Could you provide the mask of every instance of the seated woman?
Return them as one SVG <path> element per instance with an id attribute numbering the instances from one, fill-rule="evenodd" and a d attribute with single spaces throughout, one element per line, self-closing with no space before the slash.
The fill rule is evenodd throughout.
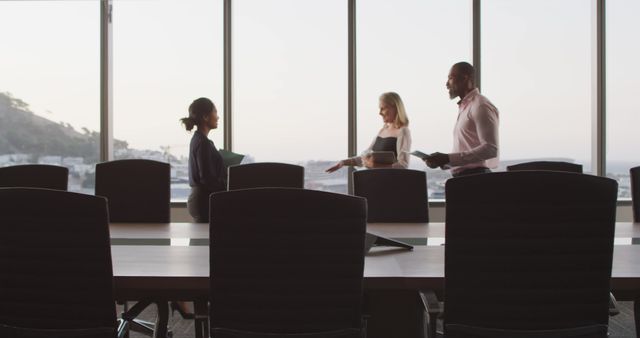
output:
<path id="1" fill-rule="evenodd" d="M 214 192 L 226 190 L 226 172 L 224 168 L 222 157 L 212 141 L 207 138 L 210 131 L 217 128 L 219 116 L 213 102 L 207 98 L 198 98 L 192 102 L 189 108 L 189 116 L 181 119 L 187 131 L 191 131 L 196 125 L 197 129 L 193 134 L 190 145 L 188 169 L 189 173 L 189 183 L 191 187 L 191 192 L 187 204 L 189 212 L 196 222 L 209 223 L 209 195 Z"/>
<path id="2" fill-rule="evenodd" d="M 384 167 L 403 168 L 407 168 L 409 161 L 409 155 L 411 144 L 411 137 L 408 125 L 409 121 L 405 111 L 404 105 L 399 95 L 393 92 L 388 92 L 381 95 L 379 99 L 379 114 L 383 118 L 384 125 L 368 148 L 359 156 L 354 157 L 342 160 L 333 166 L 327 169 L 326 172 L 333 172 L 345 166 L 364 166 L 368 168 L 380 168 Z M 391 151 L 395 154 L 397 161 L 392 164 L 386 164 L 376 163 L 371 155 L 371 151 Z"/>

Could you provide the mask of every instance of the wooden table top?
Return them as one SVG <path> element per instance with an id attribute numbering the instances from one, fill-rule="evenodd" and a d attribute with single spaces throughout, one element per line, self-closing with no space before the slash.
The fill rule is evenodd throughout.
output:
<path id="1" fill-rule="evenodd" d="M 118 239 L 167 239 L 171 238 L 180 239 L 192 238 L 197 239 L 209 239 L 209 227 L 208 223 L 177 223 L 113 223 L 110 225 L 111 237 Z M 445 225 L 441 222 L 433 222 L 429 223 L 369 223 L 367 226 L 367 231 L 387 237 L 396 238 L 425 238 L 429 237 L 444 238 L 445 232 Z M 640 223 L 624 222 L 616 222 L 616 238 L 640 238 Z"/>
<path id="2" fill-rule="evenodd" d="M 209 225 L 205 223 L 114 223 L 110 225 L 111 239 L 146 239 L 167 240 L 165 245 L 112 245 L 112 255 L 116 296 L 133 300 L 148 297 L 171 300 L 180 299 L 193 299 L 206 297 L 208 293 L 209 263 L 209 247 L 207 246 L 209 234 Z M 436 245 L 415 246 L 413 251 L 396 248 L 374 248 L 367 255 L 365 261 L 364 281 L 366 289 L 430 289 L 441 291 L 444 285 L 444 246 Z M 618 298 L 627 299 L 640 295 L 640 245 L 619 245 L 615 245 L 611 284 Z M 444 238 L 444 223 L 434 222 L 432 223 L 372 223 L 367 225 L 367 230 L 373 233 L 392 238 Z M 640 238 L 640 223 L 620 222 L 616 224 L 616 241 L 631 244 L 631 238 Z M 200 239 L 204 244 L 190 246 L 188 240 L 176 245 L 168 245 L 188 239 Z"/>
<path id="3" fill-rule="evenodd" d="M 209 264 L 209 246 L 137 246 L 115 245 L 112 249 L 112 254 L 116 293 L 118 297 L 133 299 L 148 297 L 172 299 L 193 299 L 206 296 L 208 292 Z M 365 262 L 364 281 L 366 289 L 393 289 L 397 290 L 418 289 L 430 289 L 442 291 L 444 283 L 444 246 L 416 246 L 412 251 L 394 248 L 374 248 L 366 257 Z M 611 285 L 618 298 L 627 299 L 637 296 L 640 292 L 640 245 L 615 245 Z M 623 292 L 629 296 L 620 296 Z"/>

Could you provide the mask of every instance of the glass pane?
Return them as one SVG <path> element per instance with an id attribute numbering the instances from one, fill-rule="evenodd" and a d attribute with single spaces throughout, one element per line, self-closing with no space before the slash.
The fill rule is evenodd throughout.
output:
<path id="1" fill-rule="evenodd" d="M 580 0 L 557 1 L 553 0 L 530 1 L 520 0 L 484 0 L 482 6 L 482 91 L 500 110 L 500 161 L 503 168 L 510 164 L 535 160 L 559 160 L 582 164 L 585 172 L 591 172 L 591 146 L 592 100 L 591 15 L 591 2 Z"/>
<path id="2" fill-rule="evenodd" d="M 340 192 L 347 192 L 346 170 L 327 175 L 324 170 L 347 155 L 347 66 L 347 2 L 342 0 L 303 1 L 299 0 L 238 0 L 233 2 L 233 72 L 234 76 L 233 93 L 233 150 L 248 155 L 253 161 L 266 162 L 283 162 L 304 165 L 307 188 Z"/>
<path id="3" fill-rule="evenodd" d="M 358 126 L 357 137 L 359 153 L 368 147 L 383 125 L 378 106 L 378 98 L 382 93 L 390 91 L 397 92 L 403 100 L 410 123 L 413 149 L 429 153 L 437 151 L 448 152 L 452 149 L 452 131 L 456 120 L 457 108 L 455 101 L 450 101 L 445 84 L 450 67 L 458 61 L 472 61 L 471 0 L 440 1 L 436 0 L 401 0 L 397 1 L 375 0 L 362 0 L 357 3 L 357 54 Z M 444 195 L 444 183 L 450 176 L 449 171 L 431 170 L 419 159 L 412 156 L 409 168 L 427 170 L 430 200 L 442 199 Z"/>
<path id="4" fill-rule="evenodd" d="M 629 43 L 635 40 L 639 27 L 636 14 L 640 9 L 640 3 L 636 0 L 618 0 L 607 2 L 606 15 L 606 39 L 607 51 L 606 60 L 607 130 L 607 176 L 617 179 L 619 183 L 619 199 L 631 199 L 629 176 L 629 168 L 640 165 L 640 155 L 637 151 L 637 146 L 640 142 L 640 134 L 636 131 L 640 123 L 640 102 L 634 98 L 640 88 L 640 71 L 636 65 L 640 57 L 640 46 L 636 43 Z"/>
<path id="5" fill-rule="evenodd" d="M 0 31 L 4 32 L 0 47 L 0 166 L 34 163 L 50 164 L 69 167 L 69 190 L 93 194 L 95 164 L 99 159 L 100 81 L 100 8 L 98 1 L 0 1 Z"/>
<path id="6" fill-rule="evenodd" d="M 133 158 L 144 158 L 169 162 L 172 168 L 172 201 L 185 201 L 190 191 L 188 184 L 188 152 L 191 135 L 180 125 L 179 118 L 188 116 L 188 105 L 197 97 L 208 97 L 216 104 L 220 117 L 219 128 L 208 134 L 218 148 L 223 148 L 223 50 L 223 13 L 222 0 L 153 0 L 114 1 L 113 23 L 114 131 L 115 144 L 114 153 L 116 159 Z"/>

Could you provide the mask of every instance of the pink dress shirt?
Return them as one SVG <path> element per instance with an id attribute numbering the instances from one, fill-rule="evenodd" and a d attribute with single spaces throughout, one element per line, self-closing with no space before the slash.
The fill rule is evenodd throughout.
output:
<path id="1" fill-rule="evenodd" d="M 467 169 L 481 167 L 496 168 L 499 160 L 498 155 L 498 138 L 499 116 L 498 110 L 487 98 L 480 94 L 477 88 L 470 92 L 458 103 L 459 107 L 459 115 L 453 133 L 454 139 L 453 146 L 453 150 L 450 154 L 450 164 L 452 173 L 455 174 Z"/>

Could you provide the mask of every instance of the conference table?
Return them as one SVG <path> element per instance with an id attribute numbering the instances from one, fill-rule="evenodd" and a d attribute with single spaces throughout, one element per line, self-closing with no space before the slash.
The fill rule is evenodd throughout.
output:
<path id="1" fill-rule="evenodd" d="M 207 301 L 209 286 L 209 225 L 205 223 L 112 223 L 110 227 L 115 293 L 117 299 L 134 300 L 153 300 L 159 303 L 172 300 L 192 300 Z M 440 294 L 444 287 L 444 223 L 369 223 L 366 231 L 381 236 L 395 239 L 414 245 L 414 250 L 390 247 L 375 247 L 365 256 L 364 287 L 367 293 L 414 294 L 416 290 L 430 289 Z M 640 223 L 618 222 L 616 226 L 611 286 L 613 294 L 620 300 L 634 300 L 640 293 L 640 244 L 640 227 Z M 390 323 L 380 323 L 380 327 L 370 327 L 370 336 L 383 336 L 388 333 L 375 334 L 377 330 Z M 159 338 L 166 332 L 166 318 L 160 318 Z M 395 321 L 402 319 L 402 309 L 392 310 L 388 315 L 396 315 Z M 167 310 L 164 303 L 159 309 L 159 313 Z M 400 331 L 396 328 L 391 331 L 396 337 Z M 395 298 L 390 295 L 387 300 Z"/>

